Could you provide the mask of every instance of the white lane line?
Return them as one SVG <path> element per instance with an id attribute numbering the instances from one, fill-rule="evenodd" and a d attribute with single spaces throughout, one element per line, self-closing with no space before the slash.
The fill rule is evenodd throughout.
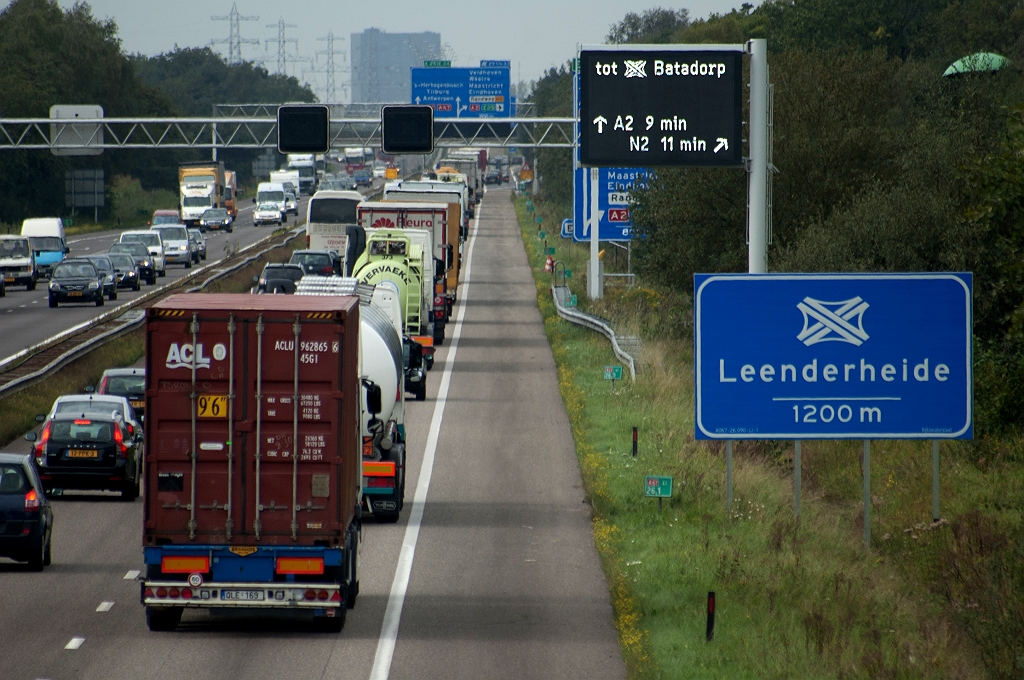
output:
<path id="1" fill-rule="evenodd" d="M 479 225 L 482 203 L 477 207 L 473 233 L 470 240 L 466 260 L 465 280 L 461 287 L 461 301 L 449 350 L 446 356 L 444 372 L 440 383 L 412 508 L 399 557 L 369 680 L 387 680 L 393 659 L 404 601 L 407 591 L 425 505 L 427 498 L 443 415 L 467 305 L 473 252 Z"/>
<path id="2" fill-rule="evenodd" d="M 100 612 L 107 612 L 111 610 L 115 603 L 111 601 L 102 601 L 95 611 Z"/>
<path id="3" fill-rule="evenodd" d="M 80 648 L 85 641 L 85 637 L 73 637 L 63 648 L 71 650 L 76 650 Z"/>
<path id="4" fill-rule="evenodd" d="M 129 570 L 125 575 L 122 580 L 133 580 L 137 578 L 140 574 L 140 570 Z"/>

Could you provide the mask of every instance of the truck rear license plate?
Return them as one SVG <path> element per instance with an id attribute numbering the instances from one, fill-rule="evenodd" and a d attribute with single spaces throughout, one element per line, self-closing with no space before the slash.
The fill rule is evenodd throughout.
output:
<path id="1" fill-rule="evenodd" d="M 98 458 L 99 451 L 94 450 L 68 449 L 67 454 L 67 458 Z"/>
<path id="2" fill-rule="evenodd" d="M 265 598 L 265 593 L 261 590 L 221 590 L 221 600 L 248 601 L 263 601 Z"/>

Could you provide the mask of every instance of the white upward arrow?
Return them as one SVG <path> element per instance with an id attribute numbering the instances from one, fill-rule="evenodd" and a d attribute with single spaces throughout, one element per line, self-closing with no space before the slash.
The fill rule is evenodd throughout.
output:
<path id="1" fill-rule="evenodd" d="M 460 106 L 461 101 L 461 97 L 456 97 L 456 117 L 460 117 L 462 112 L 469 108 Z"/>
<path id="2" fill-rule="evenodd" d="M 718 143 L 714 150 L 714 153 L 717 153 L 724 148 L 726 150 L 728 150 L 728 142 L 726 138 L 716 138 Z"/>
<path id="3" fill-rule="evenodd" d="M 603 126 L 608 123 L 607 119 L 602 116 L 599 116 L 593 120 L 593 123 L 597 125 L 599 134 L 603 133 Z"/>
<path id="4" fill-rule="evenodd" d="M 421 100 L 421 98 L 420 97 L 416 97 L 415 102 L 418 106 L 420 104 Z"/>

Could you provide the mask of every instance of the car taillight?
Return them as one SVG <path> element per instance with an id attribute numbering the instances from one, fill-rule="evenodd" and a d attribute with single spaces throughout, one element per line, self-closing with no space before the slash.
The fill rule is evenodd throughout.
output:
<path id="1" fill-rule="evenodd" d="M 39 499 L 36 490 L 32 489 L 25 495 L 24 508 L 27 511 L 34 511 L 39 509 L 40 505 Z"/>
<path id="2" fill-rule="evenodd" d="M 40 440 L 36 446 L 35 454 L 38 459 L 45 456 L 46 448 L 50 434 L 51 423 L 47 422 L 41 433 Z M 36 462 L 42 462 L 41 460 Z"/>
<path id="3" fill-rule="evenodd" d="M 123 442 L 123 435 L 120 428 L 115 426 L 114 432 L 114 436 L 115 442 L 117 446 L 118 452 L 118 458 L 122 458 L 122 459 L 126 457 L 127 447 Z"/>

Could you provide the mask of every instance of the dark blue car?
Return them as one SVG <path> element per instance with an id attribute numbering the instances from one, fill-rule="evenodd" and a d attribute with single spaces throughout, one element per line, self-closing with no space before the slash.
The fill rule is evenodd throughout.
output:
<path id="1" fill-rule="evenodd" d="M 44 493 L 43 484 L 34 464 L 28 455 L 9 453 L 0 453 L 0 556 L 28 563 L 30 569 L 38 571 L 50 564 L 53 517 L 51 506 Z"/>

